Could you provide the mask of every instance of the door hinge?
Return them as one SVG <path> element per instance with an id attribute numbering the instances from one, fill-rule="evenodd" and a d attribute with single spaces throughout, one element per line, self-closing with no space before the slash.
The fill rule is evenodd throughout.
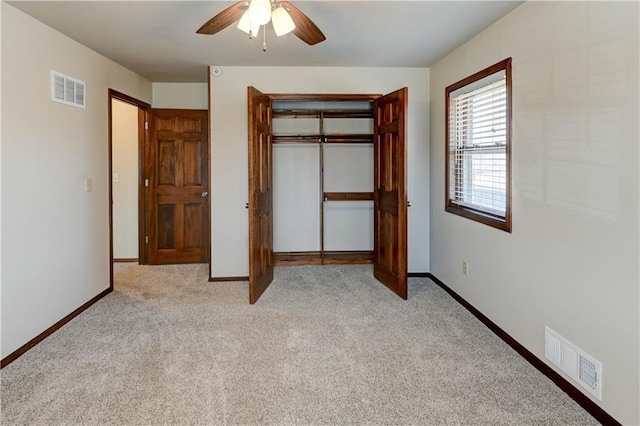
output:
<path id="1" fill-rule="evenodd" d="M 145 126 L 144 126 L 146 131 L 147 129 L 148 131 L 149 126 L 148 128 L 148 123 L 149 122 L 145 121 Z"/>
<path id="2" fill-rule="evenodd" d="M 145 243 L 148 244 L 149 242 L 149 237 L 147 236 L 145 236 Z"/>
<path id="3" fill-rule="evenodd" d="M 147 179 L 144 180 L 144 185 L 145 187 L 149 187 L 149 180 Z"/>

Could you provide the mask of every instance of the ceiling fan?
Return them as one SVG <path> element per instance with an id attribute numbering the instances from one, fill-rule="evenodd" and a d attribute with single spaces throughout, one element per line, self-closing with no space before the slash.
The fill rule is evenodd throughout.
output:
<path id="1" fill-rule="evenodd" d="M 265 25 L 271 21 L 277 36 L 281 36 L 290 32 L 309 45 L 314 45 L 327 39 L 320 29 L 302 12 L 288 1 L 268 0 L 244 0 L 236 3 L 217 14 L 197 30 L 197 34 L 215 34 L 238 20 L 238 28 L 248 34 L 250 38 L 257 37 L 260 27 Z M 263 50 L 266 50 L 266 39 L 263 43 Z M 263 30 L 263 37 L 267 36 Z"/>

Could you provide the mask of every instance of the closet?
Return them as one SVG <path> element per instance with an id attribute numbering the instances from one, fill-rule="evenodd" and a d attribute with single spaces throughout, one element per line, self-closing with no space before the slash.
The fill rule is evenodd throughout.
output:
<path id="1" fill-rule="evenodd" d="M 274 225 L 274 265 L 360 263 L 373 263 L 373 105 L 370 95 L 342 101 L 286 101 L 272 100 L 272 113 Z"/>
<path id="2" fill-rule="evenodd" d="M 254 304 L 273 279 L 273 267 L 280 265 L 373 263 L 375 277 L 403 298 L 407 298 L 407 225 L 405 121 L 408 89 L 401 89 L 388 95 L 354 95 L 264 94 L 249 86 L 248 91 L 249 162 L 249 272 L 250 302 Z"/>

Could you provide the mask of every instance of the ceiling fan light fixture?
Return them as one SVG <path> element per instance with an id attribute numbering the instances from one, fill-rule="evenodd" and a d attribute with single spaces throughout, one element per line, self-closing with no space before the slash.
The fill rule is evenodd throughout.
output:
<path id="1" fill-rule="evenodd" d="M 301 11 L 288 1 L 280 0 L 239 0 L 214 16 L 199 28 L 195 33 L 211 35 L 215 34 L 234 23 L 236 23 L 237 28 L 249 35 L 250 39 L 257 36 L 261 27 L 273 21 L 274 33 L 279 36 L 291 33 L 308 45 L 312 46 L 327 39 L 314 22 Z M 266 39 L 266 27 L 263 33 Z"/>
<path id="2" fill-rule="evenodd" d="M 285 8 L 280 6 L 273 10 L 271 17 L 272 22 L 275 32 L 278 37 L 287 34 L 295 29 L 296 27 L 291 17 Z"/>
<path id="3" fill-rule="evenodd" d="M 255 22 L 259 25 L 264 25 L 268 23 L 271 19 L 271 5 L 270 0 L 251 0 L 248 10 L 249 16 L 252 22 Z"/>
<path id="4" fill-rule="evenodd" d="M 238 23 L 237 28 L 255 38 L 258 34 L 261 26 L 257 22 L 251 21 L 248 10 L 244 12 L 244 13 Z"/>

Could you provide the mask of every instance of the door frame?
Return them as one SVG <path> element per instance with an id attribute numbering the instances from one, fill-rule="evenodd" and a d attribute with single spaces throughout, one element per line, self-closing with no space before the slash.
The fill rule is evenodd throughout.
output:
<path id="1" fill-rule="evenodd" d="M 384 95 L 372 94 L 293 94 L 289 93 L 281 94 L 267 93 L 261 94 L 269 98 L 270 102 L 277 101 L 366 101 L 372 103 L 375 111 L 378 100 L 393 96 L 399 93 L 403 93 L 403 112 L 407 111 L 406 99 L 407 89 L 406 87 Z M 402 230 L 403 234 L 404 260 L 402 264 L 404 272 L 401 278 L 404 285 L 401 291 L 382 280 L 375 273 L 375 268 L 378 261 L 376 256 L 378 240 L 375 236 L 376 230 L 376 221 L 374 221 L 374 274 L 378 280 L 403 299 L 407 299 L 407 278 L 408 270 L 407 259 L 408 255 L 407 250 L 408 230 L 407 223 L 407 207 L 406 180 L 408 175 L 406 171 L 407 164 L 406 157 L 406 117 L 402 118 L 402 125 L 404 166 L 403 182 L 404 192 L 402 200 L 399 200 L 398 208 L 402 209 L 405 222 Z M 256 278 L 251 275 L 255 273 L 251 267 L 253 254 L 251 244 L 249 244 L 249 265 L 250 303 L 254 304 L 268 285 L 263 288 L 259 295 L 253 294 L 251 286 Z M 252 145 L 252 119 L 251 110 L 249 106 L 248 129 L 249 151 Z M 249 217 L 249 237 L 251 240 L 251 223 L 252 217 L 250 212 Z M 374 195 L 374 216 L 376 211 L 377 202 Z M 255 88 L 251 86 L 248 89 L 250 94 Z M 252 185 L 250 172 L 249 181 L 249 189 Z M 250 163 L 252 155 L 250 151 L 248 156 Z M 249 190 L 250 206 L 252 194 Z M 374 181 L 375 179 L 376 168 L 374 164 Z M 375 129 L 374 139 L 379 131 Z M 272 173 L 273 163 L 269 172 Z M 374 141 L 374 151 L 376 144 Z"/>
<path id="2" fill-rule="evenodd" d="M 109 223 L 109 247 L 110 289 L 113 290 L 113 184 L 112 180 L 113 172 L 113 126 L 112 101 L 116 100 L 124 102 L 137 107 L 138 109 L 138 235 L 138 260 L 140 264 L 146 264 L 146 251 L 144 245 L 144 237 L 145 233 L 144 224 L 144 188 L 142 176 L 142 151 L 144 147 L 146 133 L 145 132 L 146 110 L 152 107 L 147 103 L 110 88 L 108 90 L 108 201 Z"/>

